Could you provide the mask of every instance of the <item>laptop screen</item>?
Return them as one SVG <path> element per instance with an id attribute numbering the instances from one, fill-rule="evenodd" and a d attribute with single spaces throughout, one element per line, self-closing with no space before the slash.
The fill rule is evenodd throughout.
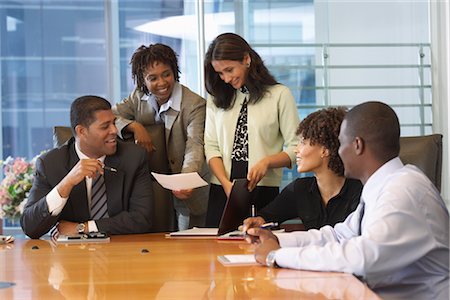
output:
<path id="1" fill-rule="evenodd" d="M 233 187 L 224 209 L 219 226 L 218 235 L 222 235 L 232 231 L 237 230 L 240 225 L 242 225 L 244 219 L 245 219 L 251 215 L 251 194 L 248 190 L 248 179 L 235 179 L 233 183 Z"/>

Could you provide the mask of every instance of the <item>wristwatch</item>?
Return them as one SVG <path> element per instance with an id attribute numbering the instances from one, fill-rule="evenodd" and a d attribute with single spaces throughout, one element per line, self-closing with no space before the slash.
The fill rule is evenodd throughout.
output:
<path id="1" fill-rule="evenodd" d="M 84 234 L 85 232 L 85 227 L 86 227 L 84 223 L 79 223 L 78 225 L 77 223 L 76 230 L 77 230 L 79 234 Z"/>
<path id="2" fill-rule="evenodd" d="M 275 260 L 276 250 L 271 250 L 266 257 L 266 266 L 272 268 L 278 267 Z"/>

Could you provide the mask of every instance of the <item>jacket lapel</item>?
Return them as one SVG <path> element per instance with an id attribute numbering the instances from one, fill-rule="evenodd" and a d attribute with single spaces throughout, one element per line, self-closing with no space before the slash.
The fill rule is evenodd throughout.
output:
<path id="1" fill-rule="evenodd" d="M 84 180 L 73 188 L 70 194 L 70 200 L 67 204 L 74 215 L 76 220 L 88 220 L 90 217 L 90 210 L 88 206 L 87 192 L 86 185 L 86 181 Z M 69 160 L 67 166 L 67 173 L 78 163 L 79 159 L 76 153 L 75 148 L 75 141 L 73 137 L 68 141 L 69 149 Z"/>
<path id="2" fill-rule="evenodd" d="M 119 169 L 120 163 L 121 162 L 120 157 L 116 154 L 120 151 L 119 148 L 120 146 L 118 142 L 117 148 L 118 147 L 117 151 L 115 155 L 105 157 L 105 165 L 109 166 L 117 170 L 117 172 L 114 172 L 106 170 L 104 174 L 107 199 L 108 212 L 109 216 L 115 215 L 118 212 L 128 209 L 124 205 L 122 201 L 122 197 L 124 180 L 124 172 Z"/>
<path id="3" fill-rule="evenodd" d="M 166 112 L 165 119 L 165 126 L 167 131 L 168 129 L 168 133 L 166 134 L 166 150 L 168 147 L 169 142 L 172 132 L 172 130 L 173 126 L 179 115 L 179 112 L 171 108 Z"/>

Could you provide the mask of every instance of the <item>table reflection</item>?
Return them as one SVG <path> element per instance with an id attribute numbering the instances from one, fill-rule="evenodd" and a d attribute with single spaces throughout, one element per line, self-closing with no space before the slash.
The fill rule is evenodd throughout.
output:
<path id="1" fill-rule="evenodd" d="M 228 267 L 227 273 L 230 275 L 220 282 L 214 282 L 214 288 L 207 294 L 207 298 L 218 298 L 218 295 L 228 295 L 228 299 L 264 298 L 269 299 L 293 298 L 300 299 L 381 299 L 365 287 L 365 284 L 355 279 L 351 274 L 316 272 L 282 269 L 272 269 L 261 266 L 256 266 L 252 267 Z M 242 274 L 242 268 L 247 268 L 243 277 L 237 275 Z"/>
<path id="2" fill-rule="evenodd" d="M 13 282 L 14 286 L 0 289 L 0 299 L 89 299 L 93 298 L 120 299 L 290 299 L 377 299 L 375 295 L 362 283 L 350 274 L 339 273 L 311 272 L 282 269 L 271 269 L 260 265 L 250 266 L 235 266 L 225 267 L 217 259 L 217 255 L 232 254 L 247 254 L 253 251 L 252 247 L 245 243 L 195 239 L 170 240 L 159 234 L 148 234 L 144 235 L 113 236 L 110 243 L 100 244 L 55 244 L 48 240 L 17 239 L 13 244 L 0 246 L 0 282 Z"/>
<path id="3" fill-rule="evenodd" d="M 100 283 L 107 282 L 109 259 L 103 250 L 102 245 L 98 244 L 64 244 L 56 245 L 54 242 L 46 240 L 27 240 L 22 248 L 22 260 L 29 273 L 32 274 L 33 281 L 41 283 L 45 277 L 49 285 L 53 289 L 52 296 L 58 296 L 64 298 L 69 298 L 92 299 L 100 295 L 105 293 L 105 285 Z M 41 288 L 48 289 L 40 284 L 31 284 L 31 295 L 41 295 Z M 64 261 L 71 255 L 66 252 L 73 252 L 77 257 L 77 260 Z M 65 251 L 58 251 L 58 247 L 65 247 Z M 82 259 L 82 264 L 78 261 Z"/>

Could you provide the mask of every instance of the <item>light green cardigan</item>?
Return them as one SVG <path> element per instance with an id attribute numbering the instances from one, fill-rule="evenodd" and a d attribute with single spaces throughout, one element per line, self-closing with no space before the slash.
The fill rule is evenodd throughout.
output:
<path id="1" fill-rule="evenodd" d="M 248 133 L 249 155 L 249 169 L 260 160 L 266 156 L 276 154 L 284 150 L 289 156 L 291 160 L 291 167 L 295 165 L 295 155 L 294 150 L 298 141 L 295 133 L 299 122 L 297 107 L 292 94 L 286 86 L 278 84 L 269 88 L 265 96 L 258 103 L 248 105 Z M 231 172 L 231 155 L 237 121 L 241 107 L 246 95 L 237 90 L 235 103 L 231 109 L 226 110 L 216 107 L 211 96 L 208 96 L 204 139 L 205 143 L 205 153 L 207 161 L 214 157 L 221 157 L 228 177 Z M 280 186 L 282 177 L 282 168 L 269 169 L 265 177 L 259 182 L 257 186 Z M 212 176 L 211 183 L 220 184 L 216 177 Z"/>

